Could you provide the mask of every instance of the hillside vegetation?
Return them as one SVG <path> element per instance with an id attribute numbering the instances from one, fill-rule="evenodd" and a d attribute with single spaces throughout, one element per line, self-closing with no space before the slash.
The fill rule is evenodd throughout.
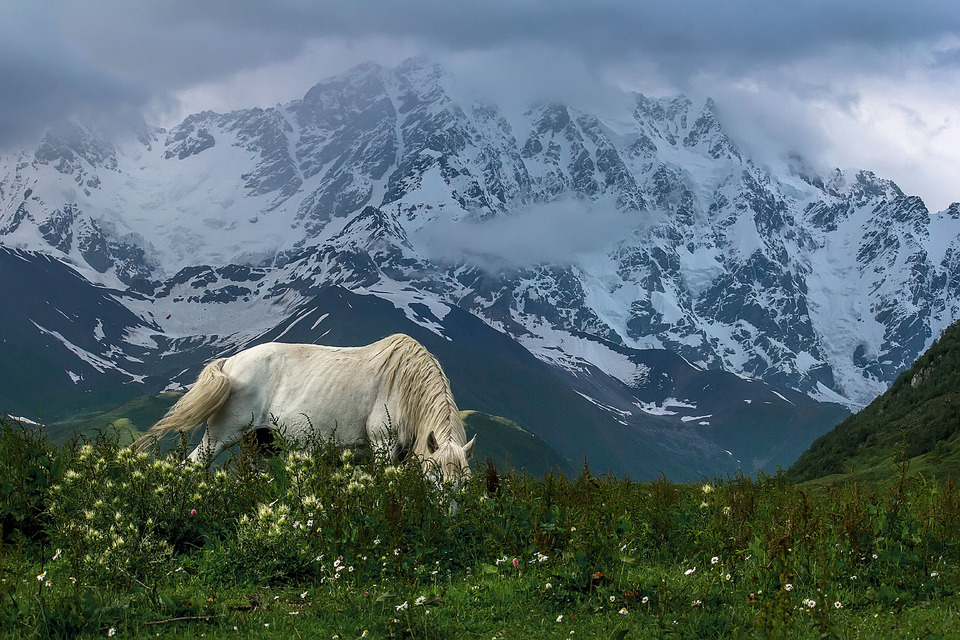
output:
<path id="1" fill-rule="evenodd" d="M 63 442 L 79 435 L 92 437 L 99 431 L 112 430 L 122 433 L 122 441 L 131 442 L 144 432 L 164 415 L 182 394 L 175 392 L 165 392 L 157 395 L 144 395 L 136 397 L 119 405 L 104 411 L 85 411 L 46 425 L 46 433 L 55 442 Z"/>
<path id="2" fill-rule="evenodd" d="M 541 476 L 549 472 L 559 472 L 571 477 L 576 476 L 576 471 L 569 461 L 558 453 L 543 440 L 511 420 L 476 411 L 461 411 L 468 440 L 476 434 L 475 457 L 483 465 L 489 458 L 500 470 L 509 468 L 525 471 L 533 475 Z"/>
<path id="3" fill-rule="evenodd" d="M 909 473 L 941 478 L 960 478 L 960 330 L 960 321 L 947 328 L 939 339 L 911 367 L 897 378 L 889 390 L 859 412 L 849 417 L 828 433 L 818 438 L 790 469 L 790 476 L 799 481 L 828 478 L 839 479 L 856 474 L 860 479 L 877 480 L 887 478 L 896 473 L 898 465 L 906 463 Z"/>
<path id="4" fill-rule="evenodd" d="M 265 460 L 257 458 L 251 441 L 219 467 L 179 466 L 184 447 L 167 454 L 137 454 L 119 444 L 115 432 L 54 446 L 32 427 L 0 419 L 0 636 L 12 638 L 194 637 L 221 638 L 508 638 L 702 638 L 947 637 L 959 631 L 954 608 L 960 584 L 960 492 L 953 485 L 906 479 L 875 487 L 856 482 L 806 490 L 781 476 L 738 477 L 686 485 L 660 481 L 641 483 L 595 474 L 585 467 L 575 479 L 549 473 L 541 478 L 482 465 L 460 485 L 435 485 L 412 460 L 397 467 L 380 458 L 362 462 L 320 440 Z"/>

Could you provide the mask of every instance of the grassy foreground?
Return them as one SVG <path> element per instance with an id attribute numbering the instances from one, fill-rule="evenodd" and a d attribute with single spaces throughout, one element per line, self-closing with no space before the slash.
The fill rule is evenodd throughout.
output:
<path id="1" fill-rule="evenodd" d="M 737 477 L 681 486 L 664 480 L 640 483 L 594 474 L 586 468 L 574 479 L 550 475 L 540 478 L 483 467 L 458 488 L 433 485 L 415 464 L 393 466 L 384 460 L 359 460 L 320 441 L 261 462 L 246 447 L 220 468 L 178 467 L 183 451 L 162 455 L 135 454 L 119 445 L 114 434 L 55 447 L 36 430 L 5 419 L 0 422 L 0 637 L 98 637 L 429 638 L 721 638 L 864 638 L 953 637 L 960 633 L 958 617 L 960 494 L 951 483 L 930 483 L 902 476 L 888 485 L 797 486 L 783 476 Z"/>

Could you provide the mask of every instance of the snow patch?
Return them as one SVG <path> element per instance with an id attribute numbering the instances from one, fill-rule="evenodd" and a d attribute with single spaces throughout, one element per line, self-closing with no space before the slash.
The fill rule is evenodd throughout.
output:
<path id="1" fill-rule="evenodd" d="M 130 377 L 133 382 L 143 382 L 145 376 L 135 375 L 125 370 L 113 363 L 85 350 L 78 346 L 73 344 L 58 332 L 46 328 L 31 320 L 32 324 L 43 333 L 55 338 L 65 347 L 80 359 L 100 373 L 104 373 L 108 369 L 116 371 Z M 75 383 L 83 377 L 68 371 L 68 373 Z"/>
<path id="2" fill-rule="evenodd" d="M 524 317 L 525 326 L 531 333 L 518 336 L 517 340 L 529 351 L 541 360 L 545 362 L 572 372 L 582 371 L 586 366 L 591 365 L 631 387 L 641 387 L 647 380 L 650 370 L 645 364 L 632 362 L 629 357 L 606 346 L 599 341 L 557 330 L 549 326 L 539 318 Z"/>
<path id="3" fill-rule="evenodd" d="M 315 328 L 328 317 L 329 317 L 329 313 L 325 313 L 321 315 L 320 315 L 311 327 L 311 330 L 317 329 Z"/>
<path id="4" fill-rule="evenodd" d="M 675 248 L 681 262 L 681 276 L 688 291 L 695 297 L 707 289 L 716 278 L 722 274 L 724 270 L 720 260 L 720 251 L 715 247 L 709 246 L 697 246 L 692 251 L 685 244 Z"/>
<path id="5" fill-rule="evenodd" d="M 450 306 L 442 302 L 436 297 L 426 294 L 406 285 L 389 280 L 383 279 L 373 287 L 356 289 L 355 293 L 362 295 L 372 295 L 387 300 L 404 313 L 409 320 L 427 329 L 449 341 L 452 340 L 443 333 L 443 327 L 437 321 L 442 321 L 450 311 Z M 414 305 L 425 306 L 436 321 L 424 315 L 422 311 L 416 309 Z"/>
<path id="6" fill-rule="evenodd" d="M 793 406 L 797 406 L 793 402 L 789 400 L 784 396 L 780 393 L 776 391 L 771 391 L 772 393 L 780 398 L 784 401 Z"/>
<path id="7" fill-rule="evenodd" d="M 607 412 L 613 415 L 617 422 L 625 426 L 629 426 L 629 422 L 624 419 L 632 416 L 632 413 L 628 411 L 624 411 L 610 405 L 607 405 L 577 390 L 576 393 L 588 401 Z"/>
<path id="8" fill-rule="evenodd" d="M 678 411 L 672 411 L 671 408 L 686 409 L 696 409 L 697 405 L 693 404 L 688 401 L 682 401 L 672 397 L 669 397 L 662 402 L 662 404 L 638 402 L 634 404 L 647 414 L 661 416 L 668 416 L 677 415 Z"/>

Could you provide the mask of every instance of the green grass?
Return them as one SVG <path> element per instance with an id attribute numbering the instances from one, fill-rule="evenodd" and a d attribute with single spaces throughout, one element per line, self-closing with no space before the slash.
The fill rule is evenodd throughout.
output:
<path id="1" fill-rule="evenodd" d="M 361 461 L 320 441 L 264 461 L 246 445 L 219 468 L 179 467 L 184 451 L 137 455 L 118 444 L 121 435 L 107 431 L 90 440 L 53 444 L 42 433 L 11 421 L 0 421 L 0 636 L 14 638 L 101 638 L 192 637 L 223 638 L 382 638 L 614 638 L 874 638 L 951 637 L 960 632 L 956 614 L 960 584 L 960 492 L 953 485 L 898 474 L 880 484 L 795 485 L 785 475 L 715 479 L 690 486 L 661 481 L 639 483 L 584 471 L 574 478 L 550 474 L 540 477 L 482 466 L 458 487 L 433 485 L 415 462 L 397 467 L 379 459 Z"/>

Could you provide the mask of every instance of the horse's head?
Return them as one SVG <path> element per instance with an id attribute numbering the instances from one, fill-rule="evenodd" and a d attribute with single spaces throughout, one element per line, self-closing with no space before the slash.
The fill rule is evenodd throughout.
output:
<path id="1" fill-rule="evenodd" d="M 471 457 L 476 436 L 464 445 L 460 445 L 452 441 L 447 441 L 442 444 L 438 442 L 432 430 L 427 437 L 427 453 L 424 457 L 423 462 L 429 475 L 435 479 L 456 480 L 470 475 L 471 473 L 468 462 Z"/>

